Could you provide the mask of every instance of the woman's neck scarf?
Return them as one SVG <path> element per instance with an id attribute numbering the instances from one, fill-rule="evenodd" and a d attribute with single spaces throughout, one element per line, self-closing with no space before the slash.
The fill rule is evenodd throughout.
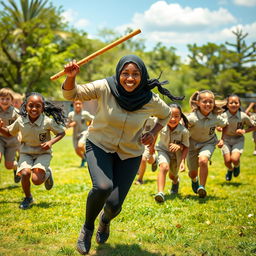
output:
<path id="1" fill-rule="evenodd" d="M 167 89 L 162 87 L 163 84 L 167 84 L 168 81 L 159 82 L 159 79 L 149 79 L 149 76 L 146 67 L 144 63 L 140 58 L 135 55 L 128 55 L 121 58 L 116 67 L 116 75 L 106 78 L 111 90 L 112 95 L 114 96 L 120 106 L 124 109 L 128 111 L 134 111 L 140 109 L 152 99 L 152 94 L 151 90 L 157 85 L 159 92 L 167 96 L 173 100 L 180 100 L 185 97 L 176 97 L 172 95 Z M 141 81 L 139 85 L 135 90 L 131 92 L 127 92 L 120 83 L 120 74 L 125 65 L 129 63 L 135 63 L 139 69 L 141 73 Z"/>

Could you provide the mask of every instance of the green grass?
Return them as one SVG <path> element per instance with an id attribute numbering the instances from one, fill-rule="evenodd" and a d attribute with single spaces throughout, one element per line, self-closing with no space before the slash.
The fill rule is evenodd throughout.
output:
<path id="1" fill-rule="evenodd" d="M 167 199 L 164 204 L 157 204 L 153 197 L 156 190 L 156 173 L 152 173 L 149 167 L 145 175 L 145 184 L 140 186 L 133 185 L 123 206 L 123 210 L 119 216 L 113 220 L 111 227 L 111 235 L 106 245 L 98 246 L 93 236 L 91 255 L 122 256 L 159 256 L 198 255 L 202 256 L 219 255 L 256 255 L 256 230 L 255 219 L 256 157 L 252 156 L 253 146 L 250 134 L 246 134 L 246 146 L 241 161 L 241 175 L 228 183 L 224 179 L 226 169 L 219 149 L 215 151 L 212 164 L 209 169 L 209 175 L 207 183 L 208 198 L 200 200 L 192 191 L 187 173 L 180 173 L 181 184 L 179 196 L 169 196 L 170 181 L 167 179 L 166 191 Z M 12 172 L 6 170 L 0 164 L 0 256 L 7 256 L 47 256 L 79 255 L 75 249 L 76 241 L 82 224 L 84 220 L 86 198 L 91 186 L 91 182 L 87 168 L 78 168 L 80 161 L 73 151 L 71 137 L 67 136 L 54 146 L 54 156 L 50 165 L 54 171 L 54 188 L 50 191 L 46 191 L 43 185 L 39 186 L 32 185 L 32 192 L 36 202 L 30 210 L 20 210 L 18 207 L 23 195 L 20 184 L 14 184 Z"/>

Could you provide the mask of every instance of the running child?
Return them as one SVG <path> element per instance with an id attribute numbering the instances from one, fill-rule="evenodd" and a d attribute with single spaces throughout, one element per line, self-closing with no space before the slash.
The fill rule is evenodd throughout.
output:
<path id="1" fill-rule="evenodd" d="M 21 105 L 23 101 L 23 97 L 20 93 L 14 92 L 13 99 L 13 105 L 15 108 L 20 109 Z"/>
<path id="2" fill-rule="evenodd" d="M 239 176 L 240 172 L 240 157 L 243 152 L 244 144 L 244 134 L 248 132 L 252 131 L 256 128 L 254 123 L 246 113 L 241 111 L 241 103 L 240 98 L 236 95 L 230 95 L 227 99 L 227 103 L 224 107 L 225 111 L 222 113 L 222 117 L 228 120 L 228 124 L 222 131 L 222 137 L 218 145 L 222 150 L 225 165 L 228 169 L 225 177 L 227 181 L 231 181 L 232 175 L 235 177 Z M 247 129 L 244 128 L 246 125 Z"/>
<path id="3" fill-rule="evenodd" d="M 17 136 L 9 137 L 4 136 L 4 134 L 0 132 L 0 162 L 1 162 L 3 155 L 5 159 L 5 165 L 6 169 L 11 170 L 13 169 L 14 178 L 14 182 L 17 183 L 20 181 L 20 178 L 17 174 L 16 176 L 17 164 L 15 160 L 16 152 L 19 148 L 20 144 L 18 139 Z M 4 88 L 0 89 L 0 119 L 2 120 L 3 124 L 5 127 L 11 124 L 19 117 L 18 112 L 18 110 L 13 107 L 14 92 L 11 89 L 7 88 Z"/>
<path id="4" fill-rule="evenodd" d="M 172 194 L 177 194 L 179 189 L 179 183 L 180 183 L 178 174 L 179 170 L 181 171 L 185 171 L 185 159 L 187 155 L 188 151 L 189 143 L 189 132 L 187 129 L 188 125 L 188 121 L 181 109 L 179 105 L 175 104 L 170 104 L 171 112 L 171 117 L 167 125 L 161 130 L 160 135 L 160 139 L 156 147 L 158 154 L 159 173 L 158 175 L 157 182 L 158 192 L 155 196 L 155 200 L 158 202 L 164 202 L 165 198 L 164 190 L 166 181 L 166 176 L 169 172 L 169 177 L 172 181 L 172 186 L 170 192 Z M 182 118 L 184 125 L 184 127 L 180 122 Z"/>
<path id="5" fill-rule="evenodd" d="M 205 187 L 208 175 L 208 164 L 215 149 L 215 147 L 218 141 L 215 131 L 215 127 L 224 127 L 229 123 L 226 121 L 228 120 L 217 114 L 221 110 L 215 104 L 215 97 L 212 91 L 206 90 L 201 90 L 203 91 L 198 91 L 193 94 L 190 99 L 190 103 L 192 111 L 187 117 L 189 124 L 190 139 L 189 150 L 187 158 L 187 163 L 189 171 L 189 176 L 192 181 L 192 188 L 194 192 L 198 194 L 200 198 L 206 197 L 207 193 Z M 198 169 L 199 171 L 199 181 L 198 178 Z"/>
<path id="6" fill-rule="evenodd" d="M 86 161 L 85 152 L 85 142 L 87 133 L 87 129 L 94 117 L 95 116 L 91 115 L 88 111 L 83 110 L 83 106 L 82 101 L 76 99 L 73 103 L 74 110 L 69 113 L 68 116 L 68 122 L 67 127 L 73 127 L 73 146 L 77 155 L 82 159 L 80 167 L 84 166 Z"/>
<path id="7" fill-rule="evenodd" d="M 245 112 L 249 115 L 252 121 L 256 122 L 256 102 L 252 102 L 248 107 Z M 256 156 L 256 131 L 253 131 L 252 135 L 254 143 L 254 148 L 253 155 Z M 252 112 L 249 111 L 252 109 Z"/>
<path id="8" fill-rule="evenodd" d="M 27 96 L 20 109 L 19 118 L 12 124 L 6 128 L 3 127 L 3 122 L 0 122 L 0 131 L 7 136 L 16 136 L 20 130 L 22 137 L 20 152 L 20 156 L 17 173 L 22 177 L 21 183 L 25 196 L 24 200 L 20 204 L 20 209 L 28 209 L 33 203 L 33 199 L 30 188 L 31 187 L 30 178 L 32 179 L 33 184 L 38 185 L 44 183 L 47 190 L 51 189 L 53 185 L 52 173 L 49 166 L 52 156 L 52 151 L 51 149 L 52 145 L 64 137 L 65 133 L 64 129 L 65 121 L 64 113 L 62 109 L 45 100 L 41 94 L 33 92 Z M 52 132 L 57 136 L 51 138 L 50 132 Z M 47 117 L 52 115 L 53 119 L 49 117 Z"/>
<path id="9" fill-rule="evenodd" d="M 152 165 L 151 169 L 152 169 L 153 172 L 156 171 L 157 167 L 157 163 L 156 158 L 154 146 L 155 143 L 151 144 L 153 145 L 145 145 L 145 149 L 143 153 L 140 165 L 138 172 L 138 177 L 136 181 L 135 180 L 135 184 L 140 185 L 141 185 L 144 183 L 143 179 L 146 169 L 147 163 Z M 152 130 L 152 129 L 155 125 L 157 122 L 157 118 L 153 117 L 149 117 L 146 121 L 144 127 L 143 134 Z"/>

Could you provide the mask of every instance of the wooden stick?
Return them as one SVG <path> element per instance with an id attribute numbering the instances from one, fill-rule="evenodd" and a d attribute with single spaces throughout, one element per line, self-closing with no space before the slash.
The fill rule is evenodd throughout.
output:
<path id="1" fill-rule="evenodd" d="M 76 63 L 80 66 L 81 66 L 85 64 L 93 59 L 98 56 L 109 50 L 114 47 L 118 45 L 136 35 L 142 32 L 141 31 L 140 29 L 137 29 L 125 36 L 124 36 L 117 40 L 111 43 L 99 50 L 95 52 L 81 60 Z M 53 80 L 57 79 L 62 76 L 65 75 L 65 71 L 63 70 L 50 77 L 51 80 Z"/>

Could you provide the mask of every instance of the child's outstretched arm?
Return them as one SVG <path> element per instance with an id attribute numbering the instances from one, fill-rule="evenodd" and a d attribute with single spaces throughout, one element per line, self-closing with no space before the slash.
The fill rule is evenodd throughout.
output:
<path id="1" fill-rule="evenodd" d="M 58 133 L 55 137 L 48 141 L 41 144 L 41 148 L 45 150 L 47 150 L 51 148 L 51 146 L 60 140 L 65 136 L 65 132 L 61 132 L 63 133 Z"/>
<path id="2" fill-rule="evenodd" d="M 0 119 L 0 131 L 3 135 L 7 137 L 11 137 L 12 136 L 9 132 L 8 128 L 4 127 L 4 123 L 2 119 Z"/>
<path id="3" fill-rule="evenodd" d="M 246 129 L 238 129 L 236 130 L 236 134 L 241 135 L 242 135 L 249 132 L 254 131 L 256 130 L 256 126 L 252 126 Z"/>
<path id="4" fill-rule="evenodd" d="M 221 138 L 217 144 L 218 148 L 222 148 L 224 144 L 224 140 L 223 139 L 225 132 L 227 128 L 227 127 L 226 125 L 223 129 L 222 127 L 222 133 Z"/>
<path id="5" fill-rule="evenodd" d="M 246 115 L 247 114 L 249 113 L 251 108 L 256 104 L 255 102 L 251 102 L 250 104 L 245 111 Z"/>

